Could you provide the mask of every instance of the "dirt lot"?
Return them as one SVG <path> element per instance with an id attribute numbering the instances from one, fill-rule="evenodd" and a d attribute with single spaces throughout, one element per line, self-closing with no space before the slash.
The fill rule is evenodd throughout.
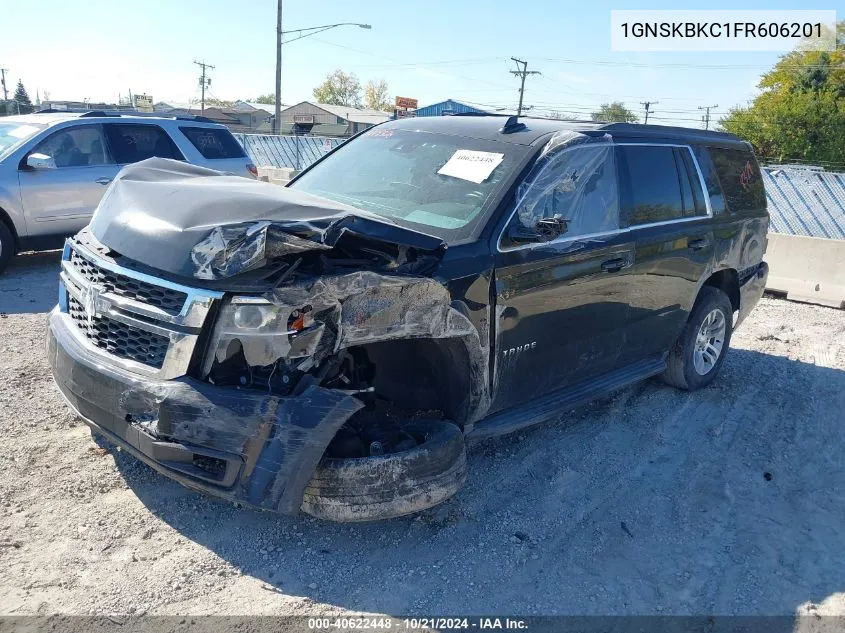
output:
<path id="1" fill-rule="evenodd" d="M 55 302 L 58 253 L 20 256 L 0 281 L 0 423 L 0 613 L 312 614 L 344 611 L 393 613 L 653 614 L 845 612 L 845 540 L 845 314 L 839 311 L 766 298 L 736 336 L 721 377 L 708 389 L 689 395 L 651 381 L 517 436 L 488 442 L 471 449 L 468 486 L 447 504 L 419 516 L 369 525 L 338 525 L 241 509 L 185 490 L 115 449 L 94 443 L 85 425 L 75 420 L 53 385 L 44 356 L 45 314 Z"/>

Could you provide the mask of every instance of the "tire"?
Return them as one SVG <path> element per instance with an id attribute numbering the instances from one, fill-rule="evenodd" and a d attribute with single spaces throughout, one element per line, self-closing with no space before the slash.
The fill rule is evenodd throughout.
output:
<path id="1" fill-rule="evenodd" d="M 685 390 L 697 390 L 711 383 L 719 372 L 727 354 L 732 333 L 733 319 L 733 308 L 727 295 L 722 291 L 711 286 L 704 286 L 701 290 L 685 327 L 669 354 L 667 368 L 661 377 L 666 383 Z M 713 363 L 712 359 L 715 337 L 707 338 L 702 331 L 703 324 L 715 312 L 720 312 L 724 325 L 724 331 L 718 355 Z M 705 338 L 709 341 L 708 350 L 703 361 L 695 356 Z M 714 321 L 710 321 L 708 328 L 712 334 L 718 323 L 718 316 Z M 702 368 L 707 371 L 701 373 Z"/>
<path id="2" fill-rule="evenodd" d="M 397 453 L 365 458 L 324 458 L 318 466 L 304 493 L 302 511 L 319 519 L 343 522 L 370 521 L 392 518 L 418 512 L 438 504 L 452 496 L 463 486 L 466 478 L 466 448 L 462 431 L 454 424 L 438 420 L 419 420 L 407 425 L 405 429 L 423 442 L 413 449 Z"/>
<path id="3" fill-rule="evenodd" d="M 4 271 L 11 259 L 15 253 L 15 240 L 12 233 L 4 221 L 0 218 L 0 274 Z"/>

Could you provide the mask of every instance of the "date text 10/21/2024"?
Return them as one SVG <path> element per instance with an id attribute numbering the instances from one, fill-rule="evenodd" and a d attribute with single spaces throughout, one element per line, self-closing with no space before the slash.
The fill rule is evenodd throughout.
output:
<path id="1" fill-rule="evenodd" d="M 390 617 L 323 617 L 323 618 L 308 618 L 308 629 L 313 630 L 393 630 L 496 630 L 528 630 L 528 624 L 525 620 L 516 618 L 482 617 L 473 618 L 461 617 L 427 617 L 394 619 Z"/>

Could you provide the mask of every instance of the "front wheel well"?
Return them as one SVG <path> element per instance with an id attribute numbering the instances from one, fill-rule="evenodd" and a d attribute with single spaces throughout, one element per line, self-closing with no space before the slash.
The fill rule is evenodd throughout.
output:
<path id="1" fill-rule="evenodd" d="M 463 342 L 456 338 L 419 338 L 373 343 L 354 348 L 363 351 L 372 366 L 372 386 L 377 397 L 385 399 L 404 409 L 411 410 L 440 410 L 446 418 L 459 422 L 467 418 L 471 386 L 469 355 Z"/>
<path id="2" fill-rule="evenodd" d="M 740 300 L 739 279 L 737 271 L 733 269 L 724 269 L 714 273 L 705 281 L 703 285 L 713 287 L 719 289 L 727 295 L 734 311 L 740 310 Z"/>
<path id="3" fill-rule="evenodd" d="M 15 228 L 14 224 L 11 219 L 9 215 L 0 207 L 0 222 L 4 223 L 11 234 L 14 241 L 15 251 L 18 251 L 20 247 L 19 237 Z"/>

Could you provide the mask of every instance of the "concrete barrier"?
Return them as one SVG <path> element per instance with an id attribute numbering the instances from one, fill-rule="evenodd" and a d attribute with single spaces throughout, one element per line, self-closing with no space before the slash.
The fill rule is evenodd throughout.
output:
<path id="1" fill-rule="evenodd" d="M 772 291 L 786 294 L 787 299 L 845 309 L 845 240 L 840 240 L 773 233 L 769 233 L 767 250 L 765 258 L 770 268 L 766 289 Z"/>
<path id="2" fill-rule="evenodd" d="M 270 167 L 266 166 L 260 166 L 258 169 L 258 177 L 260 180 L 274 184 L 283 185 L 287 184 L 296 174 L 296 170 L 289 168 Z"/>

